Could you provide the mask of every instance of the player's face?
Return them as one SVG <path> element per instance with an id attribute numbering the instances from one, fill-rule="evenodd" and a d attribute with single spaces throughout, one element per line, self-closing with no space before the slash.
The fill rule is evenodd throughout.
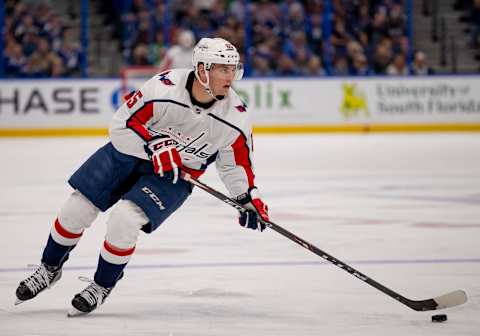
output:
<path id="1" fill-rule="evenodd" d="M 226 96 L 234 78 L 237 70 L 235 65 L 213 64 L 209 74 L 210 78 L 210 87 L 214 95 Z"/>

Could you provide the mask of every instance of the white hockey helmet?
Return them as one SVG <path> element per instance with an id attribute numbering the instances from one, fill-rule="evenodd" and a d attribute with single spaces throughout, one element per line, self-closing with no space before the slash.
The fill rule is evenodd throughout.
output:
<path id="1" fill-rule="evenodd" d="M 221 38 L 202 38 L 197 44 L 194 49 L 192 59 L 192 63 L 195 70 L 195 74 L 198 80 L 208 89 L 208 72 L 207 73 L 207 82 L 205 83 L 200 80 L 198 73 L 198 64 L 203 63 L 205 67 L 205 70 L 210 71 L 212 64 L 219 64 L 236 65 L 236 71 L 234 80 L 240 80 L 243 76 L 243 65 L 240 61 L 240 56 L 235 46 L 226 40 Z"/>
<path id="2" fill-rule="evenodd" d="M 180 32 L 177 39 L 180 46 L 186 49 L 190 49 L 194 46 L 195 42 L 195 37 L 192 31 L 190 30 L 184 30 Z"/>

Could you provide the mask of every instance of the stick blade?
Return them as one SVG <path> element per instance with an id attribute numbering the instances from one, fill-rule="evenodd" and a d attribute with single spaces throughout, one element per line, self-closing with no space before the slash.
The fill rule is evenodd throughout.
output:
<path id="1" fill-rule="evenodd" d="M 427 311 L 438 310 L 452 307 L 460 305 L 466 302 L 467 298 L 466 293 L 462 290 L 457 290 L 431 299 L 415 301 L 417 300 L 409 300 L 404 303 L 411 308 L 417 311 Z"/>
<path id="2" fill-rule="evenodd" d="M 433 299 L 437 304 L 437 310 L 456 306 L 463 304 L 467 301 L 467 296 L 465 291 L 461 290 L 457 290 L 447 294 L 439 296 Z"/>

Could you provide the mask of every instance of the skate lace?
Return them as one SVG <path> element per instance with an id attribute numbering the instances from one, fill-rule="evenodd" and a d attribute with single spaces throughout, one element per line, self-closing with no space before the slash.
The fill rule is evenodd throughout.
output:
<path id="1" fill-rule="evenodd" d="M 44 265 L 37 265 L 29 264 L 28 267 L 37 267 L 34 273 L 24 281 L 25 285 L 30 289 L 33 294 L 35 294 L 44 288 L 49 287 L 51 280 L 51 272 L 48 271 Z"/>
<path id="2" fill-rule="evenodd" d="M 106 297 L 108 296 L 109 290 L 109 289 L 103 287 L 97 284 L 92 280 L 88 278 L 80 276 L 79 280 L 90 283 L 90 285 L 83 290 L 80 294 L 81 298 L 82 297 L 92 306 L 96 304 L 101 305 Z"/>

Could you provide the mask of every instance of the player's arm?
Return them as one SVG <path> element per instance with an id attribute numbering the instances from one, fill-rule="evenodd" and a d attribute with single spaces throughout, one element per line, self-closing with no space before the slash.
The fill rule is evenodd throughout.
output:
<path id="1" fill-rule="evenodd" d="M 268 221 L 268 208 L 262 200 L 261 196 L 255 184 L 255 177 L 253 163 L 253 143 L 250 131 L 247 137 L 243 131 L 236 137 L 234 141 L 220 150 L 216 161 L 217 169 L 222 180 L 232 197 L 236 199 L 237 201 L 252 211 L 239 214 L 239 222 L 242 226 L 263 231 L 265 225 L 258 221 L 259 217 Z"/>
<path id="2" fill-rule="evenodd" d="M 144 145 L 153 138 L 148 129 L 151 125 L 157 121 L 159 117 L 161 106 L 156 106 L 154 97 L 160 93 L 156 91 L 154 80 L 150 79 L 137 91 L 131 94 L 122 106 L 116 111 L 111 120 L 109 129 L 110 137 L 112 143 L 116 149 L 123 153 L 139 157 L 144 159 L 148 159 L 147 152 L 145 154 Z"/>
<path id="3" fill-rule="evenodd" d="M 120 109 L 115 114 L 112 121 L 110 129 L 110 135 L 112 143 L 118 150 L 126 154 L 132 155 L 152 161 L 154 172 L 162 177 L 170 179 L 176 184 L 182 164 L 180 156 L 176 149 L 176 142 L 167 135 L 163 134 L 152 133 L 148 128 L 153 124 L 161 120 L 164 108 L 161 102 L 157 102 L 164 92 L 159 92 L 158 85 L 154 85 L 159 82 L 151 78 L 142 88 L 131 95 Z"/>

